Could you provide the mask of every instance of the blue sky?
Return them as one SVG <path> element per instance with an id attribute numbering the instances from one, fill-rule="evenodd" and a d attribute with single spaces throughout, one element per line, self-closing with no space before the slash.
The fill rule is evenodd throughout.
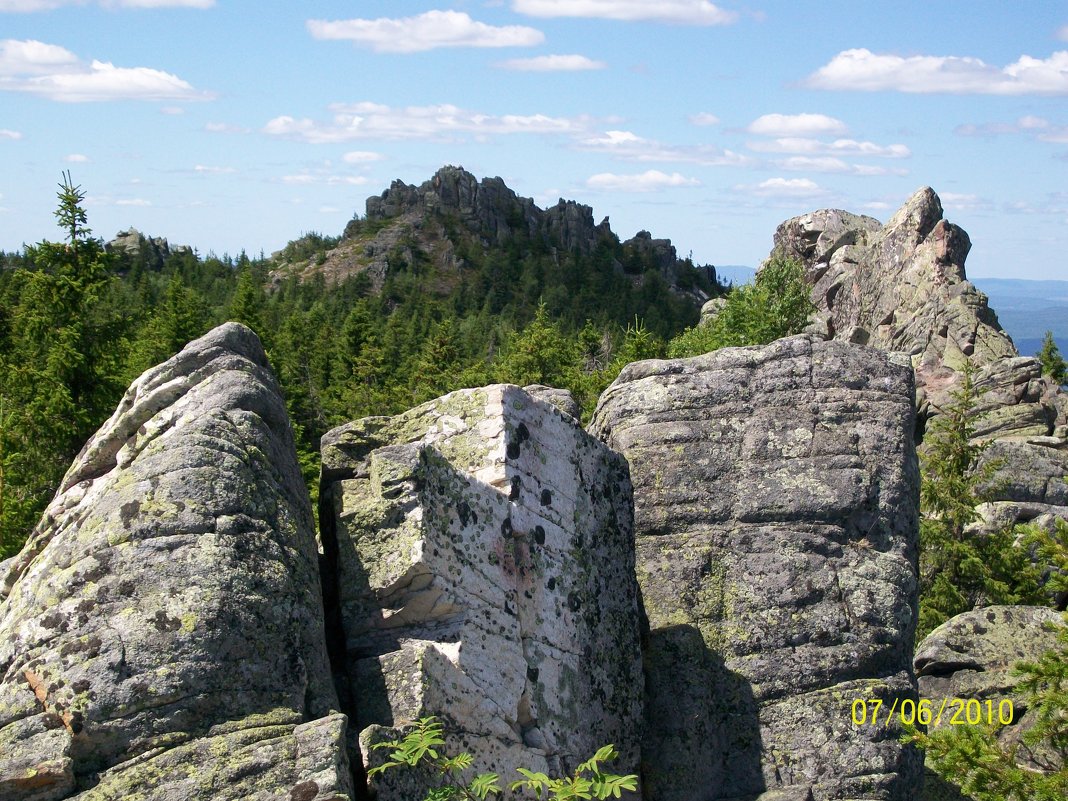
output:
<path id="1" fill-rule="evenodd" d="M 886 218 L 921 185 L 934 186 L 950 220 L 967 229 L 974 243 L 968 266 L 971 276 L 1068 279 L 1068 8 L 1064 2 L 721 2 L 696 0 L 508 0 L 274 3 L 246 0 L 0 0 L 0 250 L 61 236 L 52 219 L 56 185 L 66 169 L 88 194 L 89 224 L 104 239 L 129 226 L 208 252 L 271 252 L 307 230 L 334 234 L 395 178 L 418 184 L 444 164 L 459 164 L 480 176 L 497 176 L 544 207 L 563 197 L 589 204 L 624 239 L 644 227 L 702 262 L 754 265 L 767 254 L 776 224 L 793 215 L 829 206 Z"/>

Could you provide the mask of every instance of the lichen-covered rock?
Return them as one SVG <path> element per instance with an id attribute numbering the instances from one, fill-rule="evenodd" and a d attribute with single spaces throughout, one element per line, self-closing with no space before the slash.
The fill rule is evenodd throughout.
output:
<path id="1" fill-rule="evenodd" d="M 613 771 L 637 771 L 642 685 L 630 480 L 625 460 L 579 429 L 577 421 L 514 385 L 495 385 L 482 389 L 457 391 L 396 417 L 363 419 L 329 432 L 323 439 L 322 521 L 325 545 L 337 554 L 337 582 L 351 692 L 366 765 L 383 759 L 382 751 L 368 751 L 370 743 L 396 736 L 398 727 L 429 714 L 445 719 L 451 749 L 472 752 L 477 770 L 497 772 L 508 782 L 518 766 L 541 771 L 571 771 L 603 744 L 613 742 L 622 754 Z M 390 772 L 374 782 L 381 801 L 414 797 L 409 777 Z"/>
<path id="2" fill-rule="evenodd" d="M 990 716 L 996 722 L 1013 721 L 998 731 L 998 739 L 1005 747 L 1018 746 L 1017 760 L 1036 769 L 1053 764 L 1064 757 L 1044 752 L 1036 755 L 1021 739 L 1022 734 L 1035 724 L 1035 715 L 1013 691 L 1020 678 L 1011 671 L 1018 662 L 1036 662 L 1044 653 L 1059 647 L 1058 628 L 1066 624 L 1064 616 L 1050 608 L 1030 606 L 991 606 L 964 613 L 949 620 L 930 633 L 917 648 L 914 662 L 921 697 L 931 699 L 934 705 L 932 729 L 974 723 L 977 716 L 985 724 Z M 924 796 L 930 801 L 953 791 L 935 777 Z M 967 708 L 968 700 L 979 701 L 979 707 Z M 949 699 L 943 712 L 942 699 Z"/>
<path id="3" fill-rule="evenodd" d="M 919 757 L 899 743 L 894 728 L 854 726 L 849 713 L 853 699 L 915 697 L 910 654 L 915 623 L 918 474 L 912 439 L 914 420 L 912 370 L 876 350 L 800 336 L 753 348 L 729 348 L 691 359 L 631 363 L 602 396 L 590 430 L 629 459 L 634 485 L 638 575 L 650 628 L 646 650 L 646 737 L 642 747 L 646 797 L 655 801 L 733 799 L 781 789 L 812 798 L 911 799 L 919 775 Z"/>
<path id="4" fill-rule="evenodd" d="M 0 620 L 0 796 L 7 801 L 38 799 L 193 801 L 352 798 L 351 778 L 344 748 L 345 717 L 331 712 L 338 706 L 326 657 L 317 551 L 309 501 L 300 474 L 284 403 L 256 335 L 242 326 L 227 323 L 194 342 L 174 358 L 142 375 L 128 390 L 117 410 L 83 449 L 22 553 L 5 563 Z"/>

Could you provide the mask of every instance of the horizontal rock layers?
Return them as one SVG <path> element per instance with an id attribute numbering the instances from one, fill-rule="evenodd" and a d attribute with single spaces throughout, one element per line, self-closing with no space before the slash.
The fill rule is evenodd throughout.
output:
<path id="1" fill-rule="evenodd" d="M 642 687 L 630 480 L 625 460 L 582 431 L 575 420 L 516 386 L 499 385 L 458 391 L 394 417 L 364 419 L 329 432 L 323 439 L 322 523 L 326 548 L 336 551 L 338 598 L 344 632 L 344 654 L 365 764 L 381 762 L 384 753 L 370 750 L 371 743 L 397 736 L 397 726 L 434 714 L 445 720 L 452 754 L 461 749 L 474 754 L 475 770 L 497 772 L 505 782 L 517 778 L 515 767 L 567 773 L 605 744 L 614 742 L 621 755 L 612 772 L 637 771 Z M 379 799 L 406 799 L 420 788 L 401 772 L 389 772 L 373 782 Z"/>
<path id="2" fill-rule="evenodd" d="M 331 801 L 353 797 L 345 747 L 345 717 L 340 715 L 327 661 L 314 526 L 283 401 L 258 339 L 245 327 L 227 323 L 194 342 L 174 358 L 142 375 L 129 389 L 115 413 L 83 449 L 24 550 L 3 565 L 0 611 L 0 797 L 10 801 L 137 799 L 215 801 L 233 799 Z"/>
<path id="3" fill-rule="evenodd" d="M 920 775 L 919 756 L 899 743 L 894 728 L 854 726 L 849 713 L 854 698 L 893 700 L 916 695 L 910 661 L 915 622 L 918 474 L 912 439 L 914 419 L 912 370 L 876 350 L 800 336 L 753 348 L 731 348 L 690 359 L 629 364 L 601 399 L 590 430 L 629 459 L 634 486 L 638 576 L 650 629 L 645 651 L 647 735 L 642 746 L 646 797 L 655 801 L 740 798 L 784 789 L 817 799 L 911 799 Z"/>

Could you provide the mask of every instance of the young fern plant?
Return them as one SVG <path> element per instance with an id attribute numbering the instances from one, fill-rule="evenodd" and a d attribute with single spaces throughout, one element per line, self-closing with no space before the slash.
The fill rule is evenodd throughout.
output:
<path id="1" fill-rule="evenodd" d="M 403 738 L 374 744 L 375 749 L 392 749 L 387 761 L 370 769 L 367 776 L 373 777 L 396 767 L 422 768 L 437 780 L 438 786 L 428 790 L 423 801 L 482 801 L 500 796 L 503 791 L 498 773 L 477 774 L 470 782 L 462 781 L 462 775 L 473 763 L 473 757 L 465 752 L 449 758 L 440 748 L 445 745 L 442 724 L 434 717 L 425 717 L 416 722 L 412 731 Z M 510 784 L 511 792 L 531 791 L 536 799 L 550 801 L 577 801 L 591 799 L 621 798 L 623 790 L 637 791 L 637 775 L 617 775 L 604 772 L 600 764 L 618 758 L 618 753 L 611 744 L 599 749 L 590 759 L 578 766 L 573 776 L 556 779 L 542 773 L 519 768 L 518 772 L 525 777 Z"/>

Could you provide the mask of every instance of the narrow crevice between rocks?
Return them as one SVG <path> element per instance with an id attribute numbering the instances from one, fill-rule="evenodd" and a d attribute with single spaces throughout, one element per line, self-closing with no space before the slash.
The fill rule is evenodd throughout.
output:
<path id="1" fill-rule="evenodd" d="M 356 729 L 356 707 L 352 692 L 348 669 L 347 649 L 340 602 L 339 571 L 339 550 L 333 506 L 333 489 L 321 481 L 319 504 L 319 533 L 323 551 L 319 559 L 320 582 L 322 586 L 325 635 L 328 657 L 341 711 L 348 717 L 347 745 L 353 784 L 356 795 L 355 801 L 370 801 L 367 778 L 358 744 L 359 733 Z"/>

